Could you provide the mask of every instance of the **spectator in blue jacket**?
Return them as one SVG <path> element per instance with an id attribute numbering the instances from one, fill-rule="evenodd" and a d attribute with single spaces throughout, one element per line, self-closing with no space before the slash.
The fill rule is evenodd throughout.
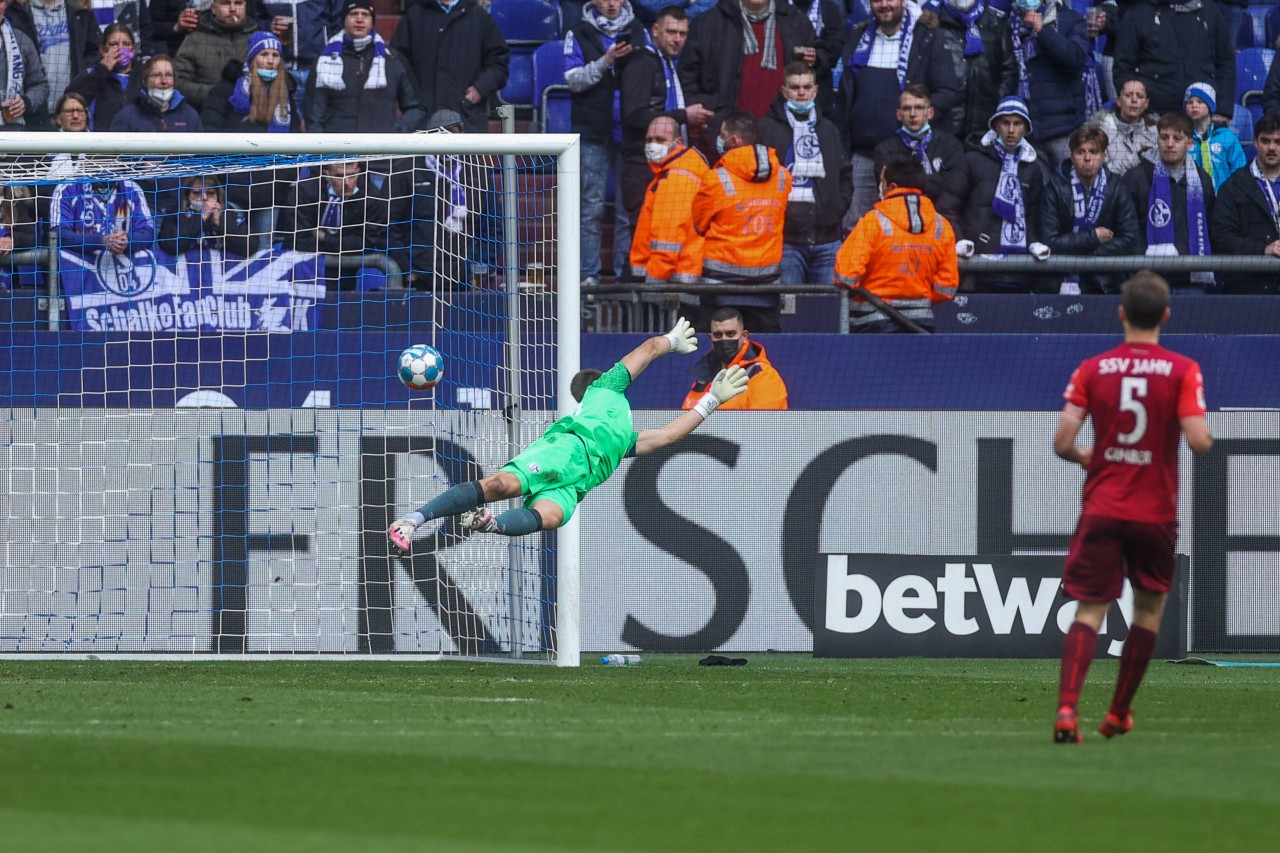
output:
<path id="1" fill-rule="evenodd" d="M 200 116 L 194 108 L 185 102 L 183 95 L 175 89 L 176 79 L 173 63 L 167 54 L 158 54 L 148 61 L 143 72 L 143 85 L 133 102 L 123 107 L 114 118 L 109 130 L 119 132 L 204 132 Z"/>
<path id="2" fill-rule="evenodd" d="M 1217 111 L 1215 88 L 1208 83 L 1198 82 L 1189 85 L 1184 98 L 1184 110 L 1193 123 L 1194 133 L 1191 153 L 1196 162 L 1213 180 L 1215 192 L 1220 189 L 1231 174 L 1248 164 L 1242 147 L 1234 132 L 1226 127 L 1215 125 L 1211 115 Z"/>
<path id="3" fill-rule="evenodd" d="M 150 208 L 139 185 L 131 180 L 111 181 L 75 182 L 61 185 L 54 191 L 51 227 L 57 232 L 60 248 L 85 256 L 103 250 L 115 255 L 130 253 L 151 246 L 155 237 L 155 225 Z"/>
<path id="4" fill-rule="evenodd" d="M 1069 135 L 1086 121 L 1086 102 L 1084 72 L 1089 45 L 1084 17 L 1056 0 L 1017 0 L 1016 15 L 1010 15 L 1014 55 L 1019 69 L 1018 95 L 1029 107 L 1035 132 L 1035 146 L 1046 156 L 1051 170 L 1070 157 Z"/>

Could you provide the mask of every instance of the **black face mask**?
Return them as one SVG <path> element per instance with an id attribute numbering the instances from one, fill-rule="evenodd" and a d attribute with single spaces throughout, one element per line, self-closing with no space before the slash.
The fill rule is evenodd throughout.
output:
<path id="1" fill-rule="evenodd" d="M 738 352 L 742 343 L 742 339 L 721 339 L 712 342 L 713 352 L 721 362 L 727 365 L 731 363 Z"/>

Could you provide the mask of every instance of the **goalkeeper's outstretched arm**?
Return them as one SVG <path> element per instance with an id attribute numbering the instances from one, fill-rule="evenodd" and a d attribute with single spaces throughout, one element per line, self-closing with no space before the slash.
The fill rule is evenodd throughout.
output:
<path id="1" fill-rule="evenodd" d="M 740 365 L 734 365 L 718 373 L 712 382 L 710 388 L 692 409 L 686 411 L 660 429 L 641 430 L 638 434 L 635 447 L 635 456 L 642 456 L 679 442 L 693 431 L 721 404 L 746 391 L 749 377 Z"/>
<path id="2" fill-rule="evenodd" d="M 665 335 L 656 336 L 647 340 L 622 358 L 622 362 L 627 369 L 632 379 L 637 378 L 656 359 L 669 353 L 686 354 L 696 352 L 698 344 L 697 339 L 689 322 L 683 318 L 679 318 L 673 330 Z"/>

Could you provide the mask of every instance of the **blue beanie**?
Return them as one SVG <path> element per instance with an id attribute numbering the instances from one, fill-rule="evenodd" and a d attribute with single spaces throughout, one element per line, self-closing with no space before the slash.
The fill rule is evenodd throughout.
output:
<path id="1" fill-rule="evenodd" d="M 1216 90 L 1212 85 L 1206 82 L 1194 82 L 1187 89 L 1184 96 L 1184 108 L 1189 98 L 1196 97 L 1203 101 L 1207 106 L 1211 114 L 1217 112 L 1216 107 Z"/>
<path id="2" fill-rule="evenodd" d="M 1027 133 L 1031 134 L 1032 124 L 1027 105 L 1022 99 L 1016 96 L 1007 96 L 1001 100 L 989 120 L 989 129 L 995 130 L 995 120 L 1002 116 L 1015 115 L 1024 119 L 1027 124 Z"/>
<path id="3" fill-rule="evenodd" d="M 249 35 L 247 51 L 246 65 L 251 64 L 258 53 L 266 49 L 273 49 L 280 53 L 283 59 L 283 48 L 280 39 L 269 31 L 260 31 Z"/>

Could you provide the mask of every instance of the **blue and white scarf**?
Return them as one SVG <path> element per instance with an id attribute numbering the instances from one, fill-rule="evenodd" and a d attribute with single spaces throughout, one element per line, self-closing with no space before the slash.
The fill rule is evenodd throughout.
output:
<path id="1" fill-rule="evenodd" d="M 228 100 L 231 107 L 235 112 L 241 115 L 247 115 L 252 107 L 251 100 L 249 73 L 247 65 L 244 72 L 238 79 Z M 288 133 L 291 129 L 290 99 L 286 96 L 282 104 L 278 106 L 268 123 L 268 132 L 275 133 Z"/>
<path id="2" fill-rule="evenodd" d="M 808 19 L 813 27 L 815 34 L 821 34 L 825 22 L 823 10 L 823 0 L 811 0 L 807 13 Z"/>
<path id="3" fill-rule="evenodd" d="M 335 232 L 340 231 L 342 227 L 342 208 L 345 198 L 325 182 L 326 199 L 323 204 L 319 227 L 323 229 Z M 350 198 L 354 199 L 359 193 L 358 185 Z"/>
<path id="4" fill-rule="evenodd" d="M 920 160 L 926 175 L 932 175 L 935 171 L 927 153 L 927 148 L 932 138 L 931 126 L 927 123 L 918 135 L 911 134 L 905 127 L 899 126 L 896 133 L 905 146 L 912 150 L 916 157 Z"/>
<path id="5" fill-rule="evenodd" d="M 902 35 L 897 62 L 896 73 L 900 91 L 905 88 L 907 71 L 914 30 L 913 3 L 906 3 L 901 28 Z M 874 19 L 867 24 L 859 41 L 847 63 L 848 72 L 855 74 L 867 65 L 870 60 L 875 38 L 879 30 Z"/>
<path id="6" fill-rule="evenodd" d="M 329 40 L 326 44 L 317 60 L 315 70 L 317 87 L 340 91 L 345 90 L 346 86 L 343 76 L 343 62 L 341 56 L 344 45 L 349 45 L 357 51 L 364 46 L 356 46 L 354 40 L 342 33 Z M 386 88 L 387 83 L 385 66 L 386 64 L 387 46 L 382 36 L 375 32 L 372 35 L 374 50 L 368 76 L 363 87 L 366 90 Z"/>
<path id="7" fill-rule="evenodd" d="M 1009 16 L 1013 49 L 1018 68 L 1018 96 L 1030 103 L 1029 78 L 1027 64 L 1038 55 L 1038 34 L 1032 31 L 1022 20 L 1016 6 L 1011 8 Z M 1057 14 L 1056 2 L 1041 5 L 1043 25 L 1047 27 L 1056 22 Z"/>
<path id="8" fill-rule="evenodd" d="M 1027 254 L 1027 230 L 1026 203 L 1018 171 L 1021 161 L 1034 162 L 1035 152 L 1026 140 L 1021 141 L 1016 149 L 1010 151 L 999 141 L 994 131 L 989 131 L 983 138 L 983 144 L 991 146 L 1001 159 L 1001 168 L 992 202 L 992 210 L 1002 222 L 1000 236 L 1000 252 L 1006 254 Z"/>
<path id="9" fill-rule="evenodd" d="M 591 25 L 604 35 L 615 38 L 621 33 L 627 30 L 635 19 L 629 0 L 623 4 L 619 17 L 612 20 L 603 15 L 593 3 L 584 6 L 582 16 Z"/>
<path id="10" fill-rule="evenodd" d="M 807 120 L 797 116 L 789 109 L 784 110 L 793 132 L 793 141 L 785 156 L 787 160 L 784 164 L 793 175 L 793 185 L 788 200 L 792 202 L 814 202 L 813 178 L 825 178 L 825 170 L 816 129 L 817 123 L 817 109 L 810 109 Z"/>
<path id="11" fill-rule="evenodd" d="M 967 58 L 979 55 L 983 52 L 983 47 L 980 33 L 977 24 L 986 8 L 986 0 L 977 0 L 968 12 L 961 11 L 949 2 L 944 0 L 945 7 L 965 25 L 965 43 L 963 56 Z"/>
<path id="12" fill-rule="evenodd" d="M 25 91 L 24 81 L 25 73 L 24 65 L 12 25 L 8 19 L 3 19 L 0 25 L 0 38 L 3 42 L 7 60 L 5 85 L 3 93 L 21 93 Z M 26 124 L 20 117 L 14 124 Z"/>
<path id="13" fill-rule="evenodd" d="M 1073 231 L 1079 233 L 1094 229 L 1097 225 L 1103 204 L 1108 178 L 1107 170 L 1103 168 L 1098 174 L 1087 196 L 1078 175 L 1073 168 L 1071 172 L 1071 180 L 1074 224 Z"/>
<path id="14" fill-rule="evenodd" d="M 663 72 L 665 84 L 665 96 L 664 109 L 669 112 L 680 111 L 686 109 L 686 104 L 676 65 L 677 59 L 666 57 L 655 47 L 649 44 L 649 49 L 657 56 Z M 688 145 L 688 131 L 687 124 L 680 124 L 682 140 Z"/>
<path id="15" fill-rule="evenodd" d="M 1172 205 L 1172 182 L 1170 174 L 1162 160 L 1157 159 L 1148 201 L 1146 232 L 1148 247 L 1145 254 L 1154 256 L 1176 255 L 1174 217 Z M 1203 186 L 1194 161 L 1188 153 L 1184 165 L 1187 186 L 1186 195 L 1186 208 L 1189 254 L 1200 256 L 1210 255 L 1210 244 Z M 1191 277 L 1196 281 L 1198 273 Z"/>
<path id="16" fill-rule="evenodd" d="M 1093 186 L 1087 196 L 1076 170 L 1071 170 L 1071 182 L 1074 224 L 1072 233 L 1080 233 L 1096 229 L 1105 196 L 1107 181 L 1107 169 L 1103 168 L 1096 177 Z M 1060 288 L 1060 294 L 1080 294 L 1080 275 L 1070 274 L 1064 278 Z"/>
<path id="17" fill-rule="evenodd" d="M 462 172 L 462 157 L 426 155 L 424 161 L 427 167 L 431 169 L 436 176 L 436 197 L 441 198 L 448 197 L 448 209 L 444 218 L 465 218 L 468 212 L 466 196 Z M 443 190 L 447 187 L 447 193 Z"/>
<path id="18" fill-rule="evenodd" d="M 1275 182 L 1271 181 L 1262 173 L 1255 157 L 1250 163 L 1249 170 L 1254 177 L 1266 201 L 1277 234 L 1280 234 L 1280 198 L 1277 194 Z"/>

